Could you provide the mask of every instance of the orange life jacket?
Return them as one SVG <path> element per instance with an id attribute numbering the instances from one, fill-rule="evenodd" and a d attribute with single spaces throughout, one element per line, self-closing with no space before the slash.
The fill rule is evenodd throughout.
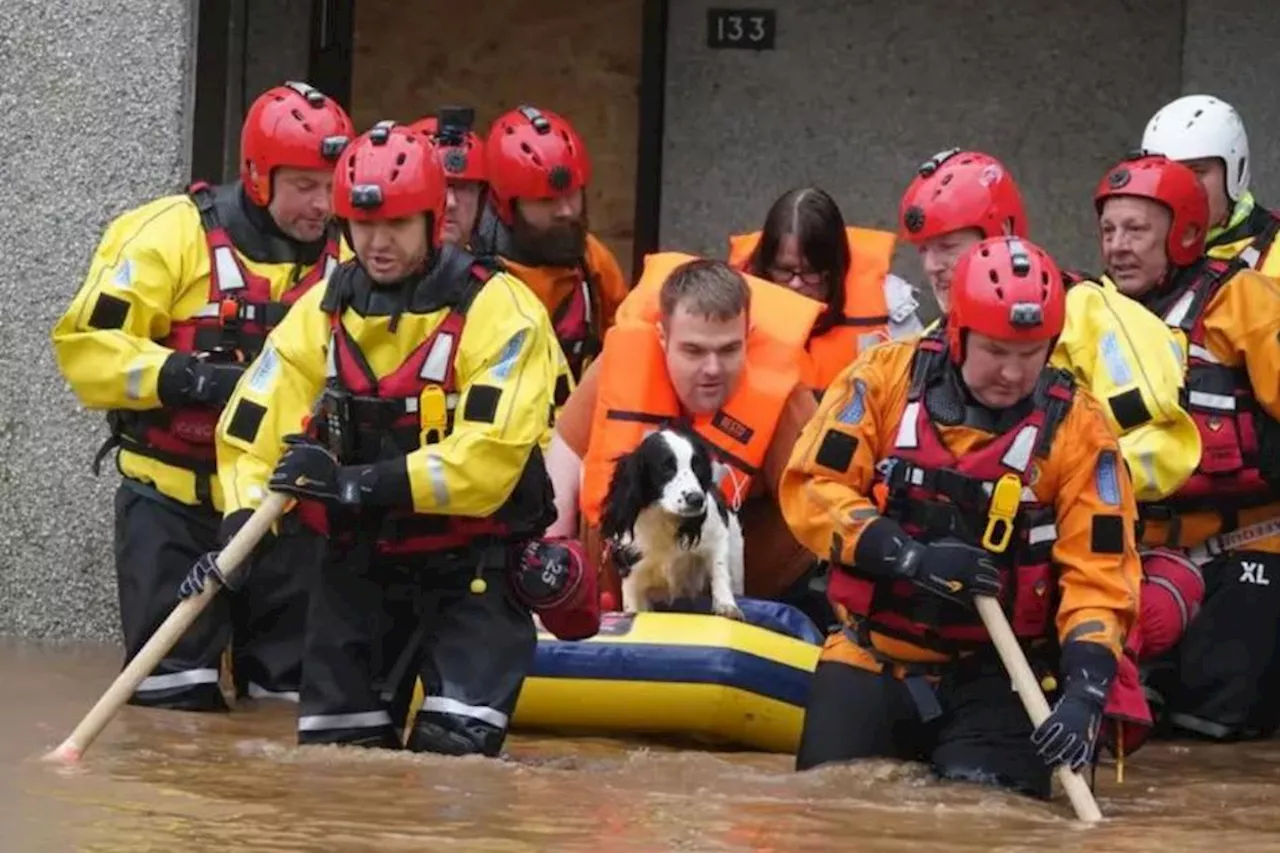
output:
<path id="1" fill-rule="evenodd" d="M 275 300 L 269 279 L 255 274 L 244 264 L 216 207 L 215 189 L 204 182 L 195 182 L 186 189 L 198 211 L 209 250 L 209 274 L 208 303 L 190 318 L 171 322 L 170 333 L 158 343 L 177 352 L 207 355 L 212 358 L 249 362 L 258 356 L 270 331 L 283 320 L 290 306 L 338 265 L 339 244 L 332 233 L 320 257 L 307 274 Z M 108 418 L 113 433 L 95 459 L 95 468 L 110 449 L 119 444 L 140 455 L 209 476 L 215 472 L 214 431 L 222 410 L 211 406 L 190 405 L 174 409 L 112 412 Z M 197 476 L 197 498 L 208 502 L 206 478 Z"/>
<path id="2" fill-rule="evenodd" d="M 752 300 L 745 366 L 736 388 L 721 409 L 712 415 L 686 416 L 667 374 L 665 359 L 656 328 L 659 315 L 658 296 L 663 282 L 677 266 L 696 258 L 675 251 L 646 256 L 642 278 L 617 311 L 617 324 L 606 334 L 590 440 L 585 458 L 580 506 L 590 525 L 598 526 L 617 456 L 636 450 L 647 433 L 671 422 L 685 422 L 709 443 L 726 469 L 719 484 L 725 497 L 736 509 L 746 498 L 770 444 L 781 413 L 802 375 L 796 355 L 801 352 L 822 306 L 787 289 L 747 275 Z"/>
<path id="3" fill-rule="evenodd" d="M 889 312 L 884 290 L 885 279 L 890 270 L 896 237 L 892 232 L 852 227 L 847 227 L 846 232 L 852 262 L 845 280 L 843 313 L 834 326 L 809 340 L 803 380 L 817 390 L 824 390 L 840 371 L 849 365 L 863 349 L 889 339 Z M 759 231 L 730 237 L 729 265 L 743 271 L 747 269 L 761 239 Z"/>
<path id="4" fill-rule="evenodd" d="M 1204 311 L 1214 296 L 1239 270 L 1249 268 L 1244 258 L 1230 261 L 1203 258 L 1187 283 L 1147 304 L 1168 326 L 1184 331 L 1188 344 L 1188 366 L 1184 405 L 1201 433 L 1202 449 L 1200 463 L 1185 484 L 1166 501 L 1142 506 L 1144 518 L 1173 520 L 1180 514 L 1214 509 L 1228 515 L 1242 509 L 1266 505 L 1277 499 L 1277 495 L 1261 474 L 1257 418 L 1262 416 L 1245 368 L 1223 366 L 1205 345 Z M 1171 529 L 1170 536 L 1177 537 L 1176 529 Z"/>

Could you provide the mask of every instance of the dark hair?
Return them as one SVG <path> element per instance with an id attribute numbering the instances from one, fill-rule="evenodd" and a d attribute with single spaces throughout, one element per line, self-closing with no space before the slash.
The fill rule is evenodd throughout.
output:
<path id="1" fill-rule="evenodd" d="M 743 275 L 719 260 L 695 259 L 677 266 L 662 284 L 659 297 L 661 316 L 665 320 L 670 318 L 678 306 L 687 302 L 690 313 L 723 321 L 738 317 L 749 310 L 750 290 Z"/>
<path id="2" fill-rule="evenodd" d="M 796 235 L 802 256 L 814 270 L 825 274 L 828 284 L 827 309 L 819 319 L 812 333 L 820 334 L 833 326 L 844 313 L 844 283 L 851 265 L 845 222 L 839 208 L 829 194 L 817 187 L 805 187 L 790 190 L 775 201 L 767 214 L 760 242 L 748 265 L 748 271 L 759 277 L 768 278 L 766 271 L 775 264 L 782 238 L 789 234 Z"/>

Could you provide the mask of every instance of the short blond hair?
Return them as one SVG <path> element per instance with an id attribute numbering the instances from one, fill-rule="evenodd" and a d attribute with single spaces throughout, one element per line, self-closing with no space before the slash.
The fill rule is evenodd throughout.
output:
<path id="1" fill-rule="evenodd" d="M 732 319 L 750 311 L 750 288 L 743 275 L 720 260 L 694 259 L 677 266 L 662 284 L 659 301 L 662 319 L 666 321 L 682 306 L 691 313 L 722 321 Z"/>

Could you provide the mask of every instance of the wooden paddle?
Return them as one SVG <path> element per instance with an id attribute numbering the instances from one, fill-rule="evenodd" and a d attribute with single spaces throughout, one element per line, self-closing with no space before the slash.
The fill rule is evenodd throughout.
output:
<path id="1" fill-rule="evenodd" d="M 61 745 L 43 757 L 47 762 L 76 763 L 144 680 L 179 640 L 220 589 L 219 583 L 211 582 L 197 595 L 179 602 L 170 614 Z M 292 498 L 283 494 L 272 492 L 216 557 L 216 565 L 224 577 L 231 578 L 270 528 L 285 511 Z"/>
<path id="2" fill-rule="evenodd" d="M 996 648 L 1033 725 L 1038 726 L 1051 715 L 1050 707 L 998 601 L 991 596 L 975 596 L 974 600 L 979 614 Z M 1055 768 L 1055 774 L 1065 790 L 1079 820 L 1090 823 L 1099 822 L 1103 817 L 1091 790 L 1082 776 L 1063 763 Z"/>

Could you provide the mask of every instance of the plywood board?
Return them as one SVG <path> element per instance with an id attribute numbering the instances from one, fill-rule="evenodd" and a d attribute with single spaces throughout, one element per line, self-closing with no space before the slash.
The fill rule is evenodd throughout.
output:
<path id="1" fill-rule="evenodd" d="M 477 125 L 485 130 L 497 115 L 523 102 L 549 109 L 568 117 L 585 141 L 594 163 L 589 205 L 592 229 L 615 253 L 625 270 L 629 270 L 633 243 L 641 44 L 642 0 L 476 0 L 471 3 L 439 0 L 361 0 L 356 4 L 352 96 L 353 118 L 361 131 L 384 117 L 407 122 L 428 114 L 441 104 L 471 105 L 477 110 Z"/>

